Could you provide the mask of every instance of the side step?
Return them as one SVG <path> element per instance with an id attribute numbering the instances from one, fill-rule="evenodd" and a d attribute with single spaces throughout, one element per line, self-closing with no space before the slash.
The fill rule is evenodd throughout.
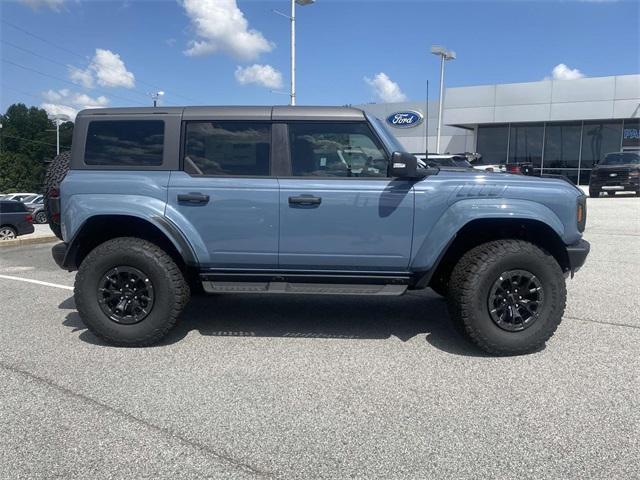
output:
<path id="1" fill-rule="evenodd" d="M 385 285 L 365 284 L 340 284 L 272 282 L 242 282 L 220 281 L 202 281 L 203 287 L 206 293 L 247 293 L 270 294 L 303 294 L 326 295 L 362 295 L 385 296 L 398 296 L 403 294 L 407 290 L 407 285 L 393 285 L 389 284 Z"/>

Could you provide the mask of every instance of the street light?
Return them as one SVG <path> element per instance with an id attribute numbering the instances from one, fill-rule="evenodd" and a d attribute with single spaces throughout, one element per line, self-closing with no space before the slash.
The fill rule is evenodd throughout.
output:
<path id="1" fill-rule="evenodd" d="M 445 61 L 456 59 L 456 52 L 447 50 L 445 47 L 438 45 L 433 45 L 431 48 L 431 53 L 441 57 L 440 76 L 439 110 L 438 117 L 437 137 L 436 146 L 436 153 L 440 153 L 440 145 L 442 122 L 444 87 L 444 65 Z"/>
<path id="2" fill-rule="evenodd" d="M 55 114 L 48 117 L 55 122 L 56 126 L 56 155 L 60 155 L 60 136 L 59 131 L 60 121 L 69 121 L 72 119 L 68 115 L 64 114 Z"/>
<path id="3" fill-rule="evenodd" d="M 291 0 L 291 15 L 289 16 L 276 10 L 272 10 L 276 13 L 287 18 L 289 18 L 291 26 L 291 66 L 290 79 L 291 83 L 290 90 L 290 105 L 296 105 L 295 75 L 295 5 L 306 6 L 315 3 L 315 0 Z"/>
<path id="4" fill-rule="evenodd" d="M 156 91 L 158 92 L 153 92 L 149 93 L 149 94 L 153 101 L 153 106 L 156 107 L 158 102 L 160 98 L 161 97 L 165 95 L 165 92 L 163 91 Z"/>

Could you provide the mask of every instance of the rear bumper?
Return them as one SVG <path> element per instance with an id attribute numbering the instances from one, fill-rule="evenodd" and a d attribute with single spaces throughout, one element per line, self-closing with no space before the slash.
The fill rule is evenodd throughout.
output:
<path id="1" fill-rule="evenodd" d="M 570 267 L 572 274 L 578 271 L 584 264 L 589 253 L 590 249 L 590 243 L 585 240 L 579 240 L 577 243 L 567 246 L 567 252 L 569 260 Z"/>

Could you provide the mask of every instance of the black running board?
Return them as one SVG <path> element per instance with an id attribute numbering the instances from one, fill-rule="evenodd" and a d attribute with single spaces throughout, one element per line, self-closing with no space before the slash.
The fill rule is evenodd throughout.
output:
<path id="1" fill-rule="evenodd" d="M 389 284 L 378 284 L 328 283 L 311 283 L 293 282 L 295 283 L 272 281 L 267 282 L 223 281 L 203 281 L 202 285 L 206 293 L 232 293 L 283 294 L 331 295 L 357 295 L 380 296 L 400 296 L 407 290 L 407 285 Z"/>

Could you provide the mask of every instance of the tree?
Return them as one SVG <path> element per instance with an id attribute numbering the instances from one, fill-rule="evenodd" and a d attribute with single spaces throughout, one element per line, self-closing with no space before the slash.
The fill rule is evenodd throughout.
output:
<path id="1" fill-rule="evenodd" d="M 18 103 L 10 106 L 4 115 L 0 115 L 0 122 L 2 126 L 0 142 L 0 192 L 31 191 L 36 192 L 41 191 L 47 164 L 56 154 L 56 140 L 55 125 L 53 121 L 49 119 L 45 110 L 37 107 L 28 107 L 24 104 Z M 73 122 L 66 122 L 60 125 L 60 148 L 61 152 L 70 148 L 73 129 Z"/>

